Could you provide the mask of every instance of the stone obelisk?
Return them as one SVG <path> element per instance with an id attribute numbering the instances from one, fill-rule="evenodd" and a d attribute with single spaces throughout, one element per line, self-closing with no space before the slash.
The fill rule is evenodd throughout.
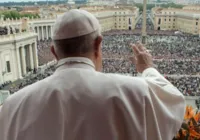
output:
<path id="1" fill-rule="evenodd" d="M 142 43 L 145 44 L 146 44 L 146 35 L 147 37 L 146 28 L 146 12 L 147 4 L 147 0 L 143 0 L 143 14 L 142 18 L 143 16 L 142 30 Z"/>

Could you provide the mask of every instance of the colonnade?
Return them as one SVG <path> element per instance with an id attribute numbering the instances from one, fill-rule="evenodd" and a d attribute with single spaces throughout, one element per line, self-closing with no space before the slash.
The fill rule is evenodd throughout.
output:
<path id="1" fill-rule="evenodd" d="M 53 33 L 53 25 L 48 25 L 44 26 L 37 26 L 35 27 L 35 31 L 38 35 L 38 40 L 42 40 L 51 38 Z"/>
<path id="2" fill-rule="evenodd" d="M 17 57 L 17 62 L 18 66 L 17 64 L 18 72 L 18 77 L 21 77 L 25 75 L 30 71 L 34 69 L 37 69 L 38 65 L 37 52 L 37 48 L 36 43 L 31 43 L 33 44 L 24 45 L 26 46 L 21 46 L 16 49 Z"/>

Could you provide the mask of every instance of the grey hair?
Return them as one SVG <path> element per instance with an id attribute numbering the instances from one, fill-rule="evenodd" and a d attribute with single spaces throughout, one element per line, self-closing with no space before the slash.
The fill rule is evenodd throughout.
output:
<path id="1" fill-rule="evenodd" d="M 83 55 L 93 51 L 94 47 L 94 43 L 96 39 L 100 36 L 101 36 L 101 34 L 100 30 L 96 30 L 98 31 L 95 31 L 89 34 L 78 37 L 73 38 L 69 39 L 55 40 L 53 40 L 53 43 L 55 47 L 58 51 L 64 55 Z"/>

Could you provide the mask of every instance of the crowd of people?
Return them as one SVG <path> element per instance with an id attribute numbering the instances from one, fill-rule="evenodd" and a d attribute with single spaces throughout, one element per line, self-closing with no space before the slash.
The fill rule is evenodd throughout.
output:
<path id="1" fill-rule="evenodd" d="M 147 39 L 146 47 L 151 53 L 153 57 L 155 66 L 160 72 L 162 74 L 171 77 L 168 79 L 182 91 L 184 95 L 189 96 L 200 95 L 199 74 L 200 76 L 200 38 L 188 35 L 175 35 L 169 32 L 165 32 L 160 35 L 149 35 Z M 136 69 L 130 60 L 130 58 L 133 54 L 131 49 L 130 44 L 141 40 L 141 36 L 131 31 L 112 31 L 104 33 L 104 38 L 102 46 L 103 58 L 103 72 L 108 73 L 115 73 L 131 75 L 137 75 Z M 39 65 L 43 65 L 55 59 L 50 50 L 51 39 L 48 40 L 38 41 L 38 45 L 37 47 L 38 51 Z M 43 73 L 39 72 L 39 73 L 24 79 L 23 82 L 19 83 L 15 88 L 11 88 L 11 92 L 17 91 L 25 86 L 35 82 L 44 78 L 52 74 L 54 69 L 53 65 L 51 68 L 47 68 Z M 184 76 L 178 79 L 177 76 Z"/>
<path id="2" fill-rule="evenodd" d="M 200 76 L 184 76 L 178 77 L 174 76 L 172 77 L 168 77 L 166 76 L 167 79 L 172 82 L 172 84 L 178 88 L 185 96 L 200 96 Z"/>
<path id="3" fill-rule="evenodd" d="M 50 40 L 52 39 L 44 39 L 46 40 L 41 40 L 37 42 L 38 57 L 38 61 L 40 66 L 45 64 L 53 60 L 54 58 L 54 57 L 50 50 L 50 46 L 52 41 Z"/>
<path id="4" fill-rule="evenodd" d="M 189 96 L 200 95 L 199 75 L 200 75 L 200 41 L 199 37 L 190 36 L 186 35 L 176 35 L 172 34 L 171 36 L 167 35 L 152 35 L 148 36 L 146 46 L 153 56 L 155 67 L 159 70 L 161 74 L 165 75 L 170 76 L 170 81 L 175 85 L 182 91 L 184 95 Z M 131 43 L 134 43 L 142 39 L 139 35 L 131 34 L 129 30 L 127 34 L 122 30 L 122 33 L 116 32 L 112 32 L 108 33 L 104 36 L 103 49 L 103 57 L 104 55 L 103 64 L 103 72 L 110 73 L 118 73 L 136 75 L 136 71 L 134 66 L 129 59 L 132 54 L 132 49 L 129 47 Z M 181 76 L 179 75 L 186 76 L 181 78 L 177 79 L 177 76 Z"/>
<path id="5" fill-rule="evenodd" d="M 7 82 L 4 84 L 0 86 L 0 91 L 1 89 L 8 90 L 9 90 L 11 94 L 12 94 L 17 91 L 21 89 L 26 86 L 30 85 L 47 77 L 51 75 L 52 75 L 55 70 L 55 66 L 53 65 L 49 65 L 42 69 L 37 69 L 37 71 L 33 72 L 29 75 L 25 77 L 22 79 L 16 81 L 12 83 L 11 81 Z"/>
<path id="6" fill-rule="evenodd" d="M 3 89 L 5 88 L 3 87 L 5 87 L 12 83 L 11 81 L 6 81 L 6 82 L 0 85 L 0 90 Z"/>

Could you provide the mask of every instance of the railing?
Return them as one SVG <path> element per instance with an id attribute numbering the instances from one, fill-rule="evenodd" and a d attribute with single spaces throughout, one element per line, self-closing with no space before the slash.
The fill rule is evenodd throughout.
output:
<path id="1" fill-rule="evenodd" d="M 5 20 L 0 20 L 0 26 L 4 27 L 5 26 L 16 25 L 20 25 L 22 23 L 22 19 L 10 20 L 12 19 L 7 19 Z M 36 19 L 31 18 L 29 19 L 28 17 L 28 23 L 41 22 L 55 21 L 57 17 L 55 16 L 48 16 L 50 17 L 38 18 L 34 18 Z"/>
<path id="2" fill-rule="evenodd" d="M 38 34 L 34 33 L 36 32 L 30 31 L 26 31 L 28 32 L 23 32 L 15 34 L 3 35 L 0 36 L 0 43 L 8 41 L 13 41 L 18 39 L 30 37 Z"/>

